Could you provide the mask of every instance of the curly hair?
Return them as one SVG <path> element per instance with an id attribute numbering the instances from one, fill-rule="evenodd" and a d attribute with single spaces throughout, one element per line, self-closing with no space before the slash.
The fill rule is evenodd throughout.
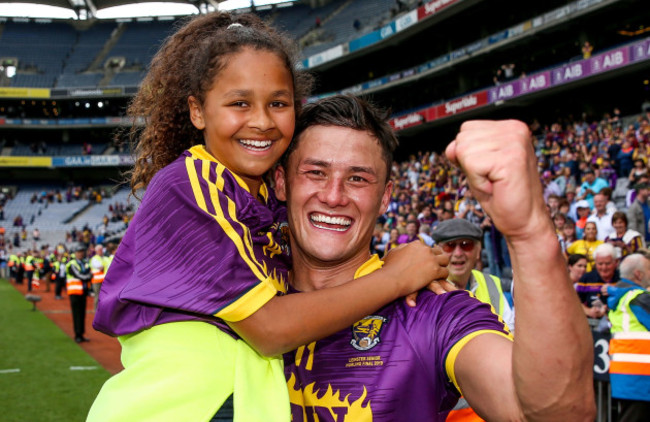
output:
<path id="1" fill-rule="evenodd" d="M 272 28 L 255 15 L 249 14 L 234 15 L 227 12 L 216 12 L 191 18 L 166 40 L 152 60 L 149 70 L 135 96 L 129 105 L 127 114 L 135 120 L 128 133 L 135 155 L 134 166 L 127 174 L 130 180 L 132 194 L 137 197 L 136 191 L 147 187 L 156 172 L 172 162 L 185 150 L 195 145 L 203 143 L 202 131 L 195 128 L 190 119 L 188 97 L 193 96 L 202 104 L 215 79 L 227 63 L 227 56 L 239 52 L 245 47 L 272 52 L 282 59 L 292 76 L 294 88 L 294 106 L 297 116 L 301 110 L 302 100 L 309 93 L 312 83 L 311 75 L 297 68 L 298 49 L 295 43 L 287 36 Z M 145 121 L 144 127 L 136 125 L 143 117 Z"/>

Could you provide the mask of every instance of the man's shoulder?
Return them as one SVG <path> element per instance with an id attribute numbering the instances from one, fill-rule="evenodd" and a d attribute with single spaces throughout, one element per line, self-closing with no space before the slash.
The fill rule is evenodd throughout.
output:
<path id="1" fill-rule="evenodd" d="M 583 283 L 603 283 L 603 281 L 596 269 L 586 273 L 581 277 L 580 282 Z"/>
<path id="2" fill-rule="evenodd" d="M 471 314 L 474 308 L 483 304 L 466 290 L 457 290 L 439 295 L 427 290 L 422 290 L 416 300 L 417 304 L 414 308 L 407 305 L 405 300 L 399 299 L 393 302 L 383 309 L 402 321 L 405 326 L 410 327 L 417 325 L 423 325 L 430 329 L 436 325 L 431 325 L 453 319 L 457 320 L 460 317 Z"/>

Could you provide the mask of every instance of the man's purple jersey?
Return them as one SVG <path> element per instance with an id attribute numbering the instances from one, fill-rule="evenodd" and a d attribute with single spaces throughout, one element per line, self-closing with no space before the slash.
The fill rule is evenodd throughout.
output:
<path id="1" fill-rule="evenodd" d="M 96 329 L 110 335 L 124 335 L 167 322 L 200 320 L 212 323 L 231 333 L 224 321 L 238 321 L 250 316 L 280 291 L 286 291 L 286 272 L 290 264 L 287 245 L 286 210 L 280 205 L 270 189 L 262 184 L 259 200 L 249 193 L 247 185 L 213 157 L 201 146 L 194 146 L 154 176 L 118 250 L 102 285 L 97 312 L 93 324 Z"/>
<path id="2" fill-rule="evenodd" d="M 448 412 L 453 408 L 460 396 L 455 380 L 454 365 L 458 353 L 469 340 L 482 333 L 493 333 L 511 338 L 506 326 L 491 310 L 490 306 L 479 301 L 466 291 L 456 291 L 440 295 L 426 291 L 418 295 L 418 306 L 412 309 L 402 300 L 397 300 L 348 328 L 322 340 L 310 344 L 285 355 L 285 373 L 288 383 L 293 422 L 310 421 L 363 422 L 430 421 L 444 421 Z M 381 266 L 381 261 L 374 256 L 357 271 L 356 277 L 369 273 Z"/>

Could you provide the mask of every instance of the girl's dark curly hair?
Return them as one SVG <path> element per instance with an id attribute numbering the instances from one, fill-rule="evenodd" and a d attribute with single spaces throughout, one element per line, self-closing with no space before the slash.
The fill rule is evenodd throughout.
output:
<path id="1" fill-rule="evenodd" d="M 192 18 L 167 39 L 153 59 L 138 92 L 128 107 L 127 114 L 135 119 L 128 133 L 135 155 L 135 165 L 129 173 L 132 194 L 136 195 L 136 191 L 147 187 L 156 172 L 175 160 L 184 150 L 204 142 L 202 132 L 194 127 L 189 116 L 188 96 L 193 96 L 202 104 L 218 73 L 227 64 L 227 56 L 239 52 L 245 47 L 272 52 L 282 59 L 292 76 L 294 87 L 294 107 L 298 116 L 303 98 L 308 94 L 313 81 L 309 74 L 296 68 L 298 53 L 297 45 L 288 37 L 272 28 L 255 15 L 249 14 L 234 15 L 226 12 L 216 12 Z M 145 120 L 144 128 L 134 122 L 143 116 Z"/>

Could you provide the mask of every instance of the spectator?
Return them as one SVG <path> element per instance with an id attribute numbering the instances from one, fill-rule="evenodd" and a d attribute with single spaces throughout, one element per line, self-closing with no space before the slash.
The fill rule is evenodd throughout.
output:
<path id="1" fill-rule="evenodd" d="M 583 59 L 588 59 L 591 57 L 593 49 L 593 46 L 588 42 L 590 41 L 585 41 L 581 49 Z"/>
<path id="2" fill-rule="evenodd" d="M 613 212 L 607 210 L 607 197 L 601 193 L 594 195 L 594 213 L 587 218 L 587 222 L 593 222 L 596 224 L 598 233 L 598 239 L 603 241 L 613 232 L 612 219 Z"/>
<path id="3" fill-rule="evenodd" d="M 578 194 L 576 198 L 577 200 L 585 199 L 589 203 L 590 209 L 593 209 L 593 196 L 598 193 L 604 188 L 610 186 L 607 182 L 601 178 L 597 178 L 593 169 L 589 167 L 587 167 L 584 172 L 584 176 L 585 180 L 580 187 Z"/>
<path id="4" fill-rule="evenodd" d="M 597 225 L 593 222 L 587 222 L 584 231 L 584 238 L 577 240 L 569 247 L 567 249 L 567 254 L 580 254 L 585 255 L 588 261 L 587 271 L 591 271 L 594 264 L 594 252 L 599 245 L 603 244 L 603 241 L 597 239 Z"/>
<path id="5" fill-rule="evenodd" d="M 636 197 L 632 205 L 628 208 L 627 215 L 629 226 L 629 228 L 642 234 L 646 244 L 650 241 L 650 232 L 648 229 L 648 222 L 650 219 L 650 206 L 648 203 L 648 197 L 650 193 L 650 185 L 644 183 L 635 185 Z"/>
<path id="6" fill-rule="evenodd" d="M 567 261 L 568 267 L 569 277 L 574 286 L 575 287 L 582 277 L 586 272 L 587 262 L 586 256 L 579 254 L 573 254 L 569 256 Z"/>
<path id="7" fill-rule="evenodd" d="M 605 242 L 610 243 L 615 247 L 617 259 L 621 259 L 645 247 L 644 241 L 640 233 L 634 230 L 628 229 L 628 221 L 625 213 L 621 212 L 615 212 L 612 217 L 612 224 L 615 231 L 606 238 Z"/>
<path id="8" fill-rule="evenodd" d="M 619 262 L 616 257 L 616 253 L 614 248 L 611 244 L 603 243 L 598 246 L 594 251 L 595 269 L 588 272 L 583 276 L 575 287 L 577 293 L 583 305 L 583 309 L 586 315 L 591 318 L 600 318 L 604 316 L 606 310 L 604 304 L 605 300 L 602 291 L 603 285 L 615 285 L 620 279 L 619 273 L 617 266 Z"/>

